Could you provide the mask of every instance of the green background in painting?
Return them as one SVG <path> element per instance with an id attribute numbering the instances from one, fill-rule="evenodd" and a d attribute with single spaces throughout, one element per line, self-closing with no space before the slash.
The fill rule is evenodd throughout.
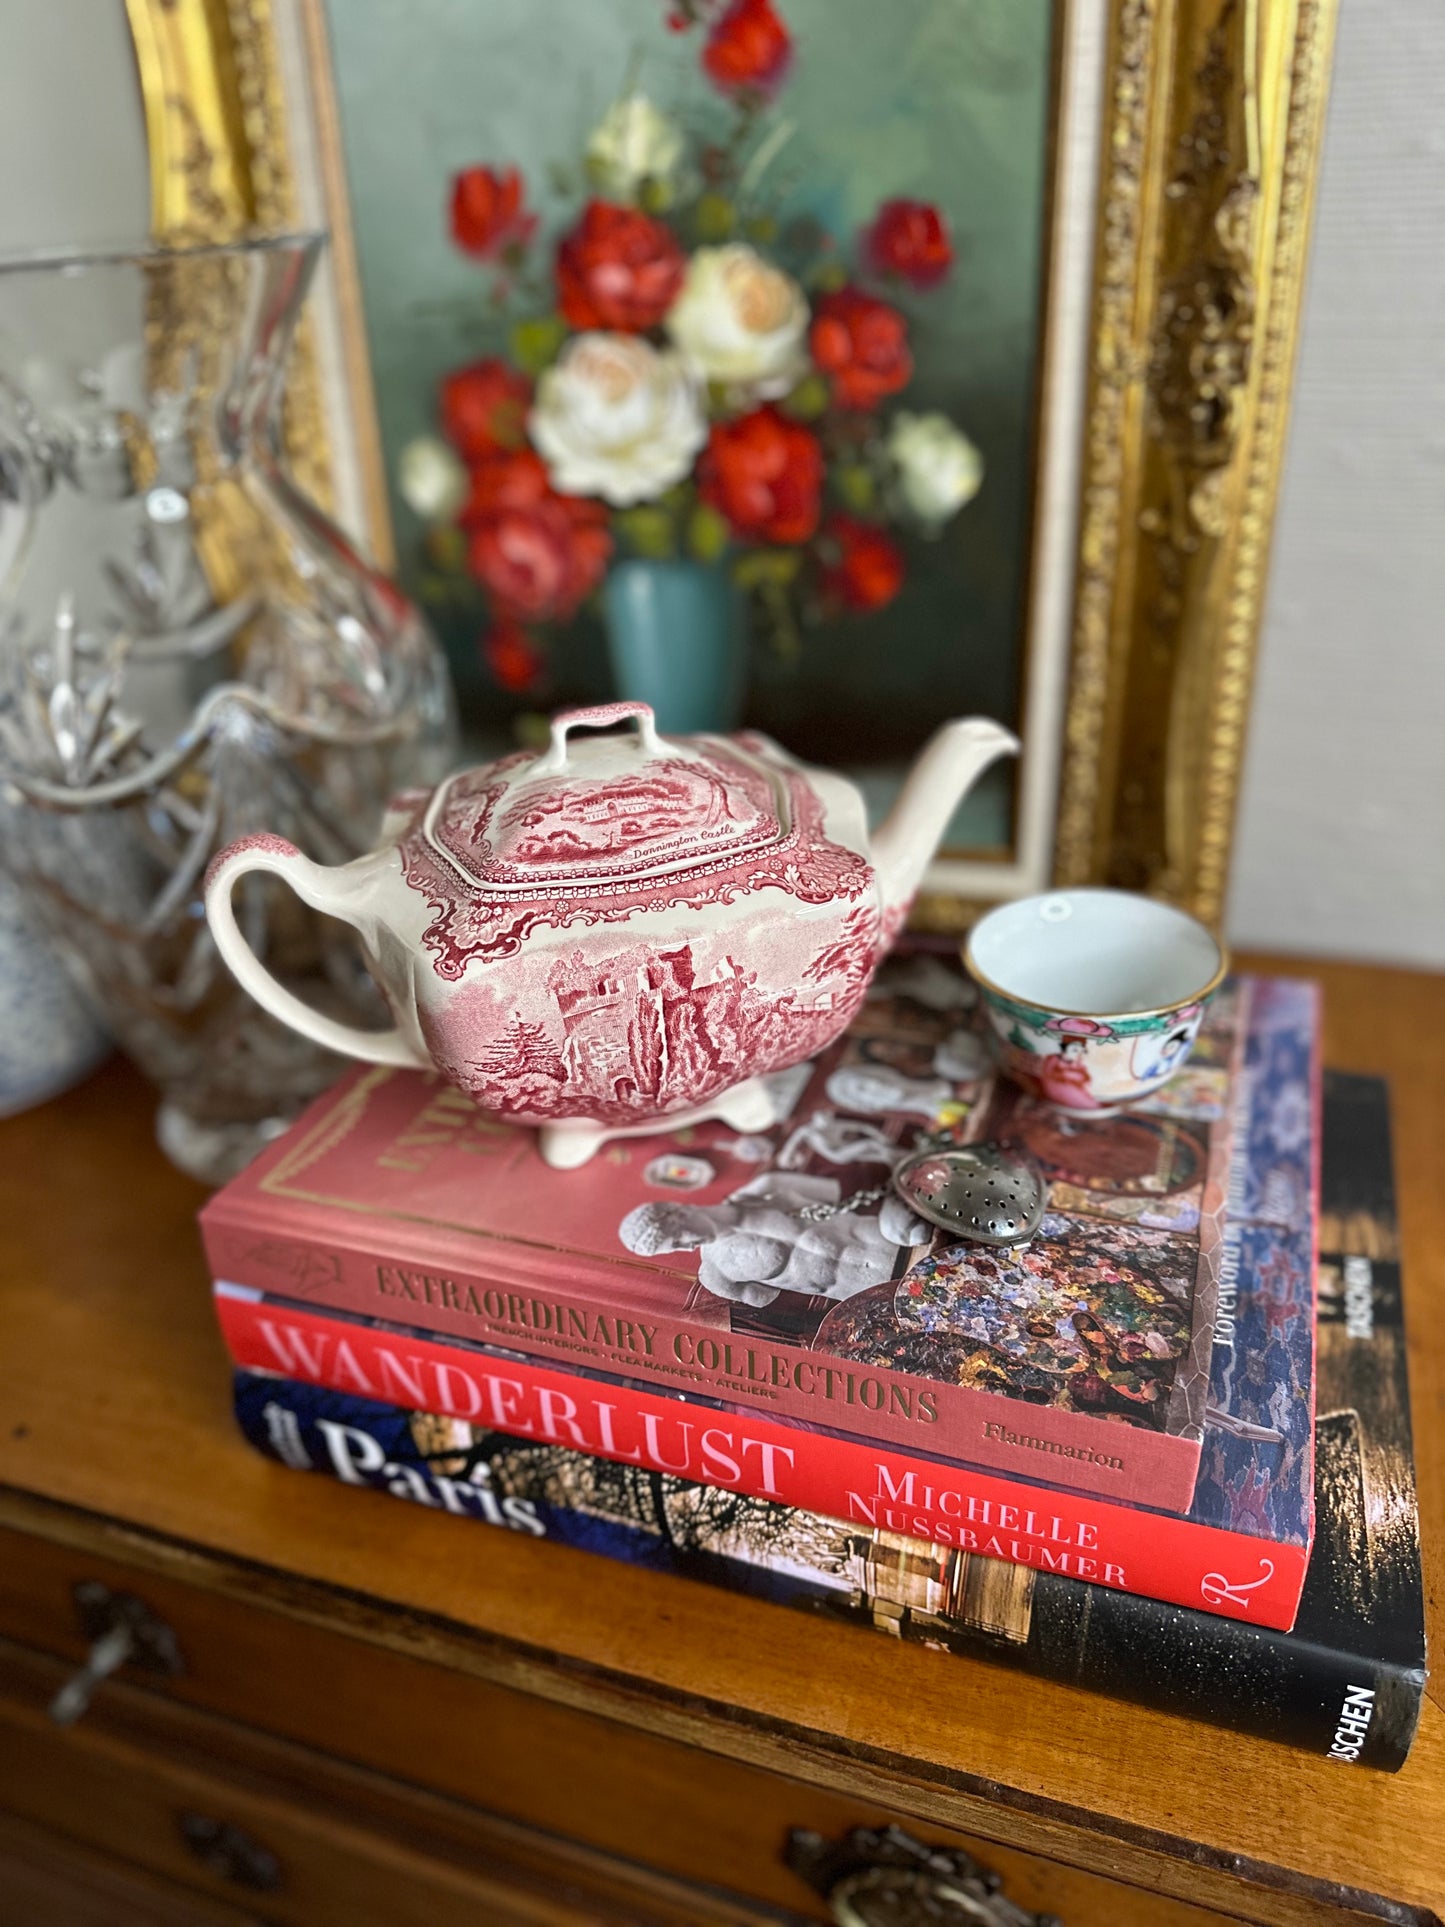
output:
<path id="1" fill-rule="evenodd" d="M 755 653 L 748 718 L 802 754 L 874 774 L 880 791 L 942 717 L 979 710 L 1018 723 L 1045 203 L 1052 0 L 779 0 L 796 45 L 795 66 L 774 107 L 795 129 L 768 172 L 781 212 L 816 215 L 847 251 L 881 199 L 899 194 L 937 202 L 953 227 L 958 265 L 940 289 L 900 298 L 914 325 L 915 379 L 899 405 L 944 409 L 984 450 L 984 489 L 935 542 L 909 540 L 909 581 L 888 611 L 806 632 L 802 663 L 788 668 Z M 453 365 L 504 345 L 485 304 L 486 275 L 449 245 L 444 208 L 452 173 L 473 162 L 520 165 L 543 218 L 543 261 L 579 203 L 549 186 L 556 164 L 574 171 L 587 135 L 629 77 L 694 130 L 722 132 L 730 115 L 698 71 L 701 32 L 668 33 L 662 0 L 330 0 L 329 19 L 371 354 L 403 576 L 415 591 L 418 524 L 394 494 L 396 456 L 409 439 L 433 428 L 437 379 Z M 609 691 L 604 645 L 597 619 L 585 614 L 555 646 L 553 700 L 594 700 Z M 474 622 L 442 622 L 469 721 L 479 733 L 502 733 L 517 705 L 491 688 L 476 666 Z M 956 823 L 952 841 L 1006 842 L 1010 785 L 1003 771 Z"/>

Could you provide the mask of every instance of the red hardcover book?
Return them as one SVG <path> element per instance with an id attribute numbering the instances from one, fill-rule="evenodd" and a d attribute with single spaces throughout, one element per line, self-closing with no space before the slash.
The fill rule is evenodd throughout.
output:
<path id="1" fill-rule="evenodd" d="M 583 1363 L 554 1364 L 464 1338 L 435 1338 L 388 1320 L 353 1312 L 330 1312 L 246 1286 L 218 1284 L 218 1311 L 237 1362 L 365 1398 L 400 1401 L 468 1424 L 716 1484 L 881 1531 L 914 1535 L 1032 1567 L 1280 1628 L 1290 1626 L 1313 1535 L 1314 1239 L 1318 1213 L 1317 997 L 1309 985 L 1266 979 L 1253 989 L 1229 1179 L 1230 1213 L 1223 1240 L 1201 1476 L 1187 1518 L 1079 1496 L 1036 1478 L 1008 1480 L 917 1445 L 904 1450 L 686 1389 L 658 1389 Z M 1157 1184 L 1140 1192 L 1151 1219 L 1172 1207 Z M 293 1290 L 310 1282 L 303 1264 L 293 1268 Z M 1033 1463 L 1051 1468 L 1054 1456 L 1035 1449 Z"/>
<path id="2" fill-rule="evenodd" d="M 789 1073 L 787 1116 L 767 1134 L 741 1137 L 721 1124 L 611 1144 L 580 1172 L 548 1169 L 529 1132 L 500 1124 L 435 1077 L 380 1068 L 354 1071 L 205 1209 L 202 1220 L 213 1276 L 286 1297 L 525 1353 L 564 1371 L 586 1368 L 903 1448 L 1180 1514 L 1189 1507 L 1199 1469 L 1223 1251 L 1233 1123 L 1248 1094 L 1234 1072 L 1250 1020 L 1248 979 L 1216 996 L 1190 1064 L 1152 1101 L 1113 1118 L 1067 1121 L 993 1076 L 969 1013 L 972 990 L 953 963 L 924 952 L 889 961 L 849 1032 L 815 1062 Z M 1036 1157 L 1050 1181 L 1049 1213 L 1035 1241 L 1020 1254 L 960 1245 L 911 1219 L 887 1193 L 887 1173 L 902 1150 L 940 1122 L 963 1142 L 1002 1137 Z"/>
<path id="3" fill-rule="evenodd" d="M 1378 1079 L 1325 1074 L 1321 1206 L 1322 1240 L 1344 1246 L 1320 1260 L 1317 1377 L 1313 1294 L 1297 1288 L 1311 1259 L 1305 1198 L 1311 1149 L 1296 1076 L 1279 1077 L 1291 1047 L 1287 1030 L 1253 1066 L 1274 1098 L 1249 1160 L 1264 1182 L 1241 1207 L 1272 1214 L 1238 1244 L 1229 1345 L 1217 1345 L 1210 1392 L 1232 1424 L 1211 1428 L 1191 1518 L 1201 1524 L 1259 1521 L 1252 1565 L 1282 1541 L 1301 1541 L 1312 1495 L 1310 1386 L 1318 1385 L 1319 1522 L 1292 1631 L 1196 1612 L 1034 1568 L 1014 1567 L 856 1522 L 842 1522 L 560 1447 L 266 1374 L 237 1373 L 236 1415 L 249 1442 L 273 1459 L 418 1504 L 883 1630 L 890 1635 L 1279 1739 L 1333 1759 L 1396 1771 L 1407 1754 L 1423 1700 L 1425 1651 L 1417 1516 L 1411 1461 L 1399 1267 L 1382 1254 L 1396 1250 L 1386 1097 Z"/>
<path id="4" fill-rule="evenodd" d="M 769 1418 L 762 1413 L 664 1394 L 633 1382 L 562 1369 L 459 1340 L 442 1340 L 354 1315 L 326 1314 L 243 1287 L 218 1282 L 214 1302 L 231 1357 L 239 1366 L 370 1399 L 395 1402 L 469 1424 L 479 1433 L 499 1432 L 646 1468 L 863 1526 L 1286 1630 L 1293 1622 L 1308 1561 L 1309 1543 L 1262 1543 L 1259 1536 L 1136 1509 Z"/>

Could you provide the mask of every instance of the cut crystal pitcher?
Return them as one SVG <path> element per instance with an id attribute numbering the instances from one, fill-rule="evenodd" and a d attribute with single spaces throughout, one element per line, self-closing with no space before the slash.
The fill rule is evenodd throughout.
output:
<path id="1" fill-rule="evenodd" d="M 442 657 L 416 611 L 289 479 L 280 460 L 282 396 L 288 351 L 321 242 L 303 234 L 214 247 L 0 260 L 0 862 L 15 875 L 116 1040 L 162 1090 L 159 1137 L 177 1164 L 214 1182 L 231 1173 L 336 1073 L 337 1059 L 270 1019 L 239 989 L 217 955 L 201 908 L 200 888 L 211 856 L 241 835 L 278 832 L 320 861 L 339 863 L 370 848 L 392 792 L 442 775 L 455 742 L 451 699 Z M 249 939 L 275 972 L 315 1008 L 367 1024 L 386 1019 L 351 935 L 260 878 L 239 905 Z"/>

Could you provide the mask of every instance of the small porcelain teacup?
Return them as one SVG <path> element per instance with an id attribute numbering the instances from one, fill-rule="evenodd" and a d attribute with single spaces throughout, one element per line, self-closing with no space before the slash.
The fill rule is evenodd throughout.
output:
<path id="1" fill-rule="evenodd" d="M 1069 1112 L 1107 1112 L 1157 1091 L 1190 1055 L 1207 1000 L 1226 972 L 1227 953 L 1210 932 L 1188 914 L 1143 896 L 1101 887 L 1051 892 L 1004 904 L 983 917 L 968 936 L 963 954 L 1000 1044 L 1002 1066 L 1029 1092 Z"/>

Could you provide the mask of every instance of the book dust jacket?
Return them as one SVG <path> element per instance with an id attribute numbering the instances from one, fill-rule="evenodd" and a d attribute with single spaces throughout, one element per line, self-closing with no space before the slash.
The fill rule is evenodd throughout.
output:
<path id="1" fill-rule="evenodd" d="M 919 950 L 886 963 L 850 1031 L 816 1061 L 780 1075 L 781 1120 L 769 1132 L 743 1136 L 720 1124 L 610 1144 L 579 1172 L 548 1169 L 529 1132 L 499 1123 L 426 1074 L 366 1068 L 347 1077 L 202 1213 L 213 1276 L 299 1302 L 519 1351 L 559 1368 L 623 1375 L 669 1393 L 753 1406 L 762 1413 L 1132 1504 L 1187 1511 L 1200 1475 L 1217 1319 L 1227 1316 L 1231 1242 L 1264 1207 L 1231 1149 L 1268 1111 L 1258 1088 L 1273 1079 L 1308 1114 L 1316 1004 L 1309 986 L 1235 982 L 1215 996 L 1190 1064 L 1153 1099 L 1118 1116 L 1067 1120 L 991 1073 L 968 982 L 952 959 Z M 1001 1138 L 1037 1160 L 1049 1181 L 1049 1210 L 1033 1244 L 1013 1253 L 962 1245 L 915 1219 L 887 1189 L 891 1166 L 926 1132 L 945 1130 L 962 1142 Z M 1252 1029 L 1295 1039 L 1295 1060 L 1243 1065 Z M 1309 1239 L 1309 1174 L 1295 1201 Z M 1204 1476 L 1230 1481 L 1227 1452 Z"/>
<path id="2" fill-rule="evenodd" d="M 1344 1764 L 1396 1770 L 1408 1752 L 1425 1687 L 1423 1603 L 1385 1091 L 1377 1079 L 1329 1075 L 1325 1079 L 1323 1214 L 1319 1268 L 1317 1531 L 1292 1632 L 1255 1622 L 1256 1591 L 1226 1617 L 920 1540 L 883 1526 L 836 1519 L 551 1443 L 253 1371 L 236 1374 L 236 1411 L 245 1435 L 268 1456 L 432 1507 L 866 1626 L 944 1652 L 977 1657 L 1290 1743 Z M 1297 1389 L 1311 1319 L 1293 1266 L 1304 1248 L 1286 1241 L 1313 1154 L 1303 1114 L 1277 1111 L 1265 1184 L 1286 1240 L 1258 1271 L 1228 1265 L 1214 1391 L 1234 1408 L 1213 1407 L 1209 1435 L 1219 1439 L 1195 1517 L 1234 1518 L 1263 1559 L 1303 1526 L 1309 1510 L 1308 1398 Z"/>

